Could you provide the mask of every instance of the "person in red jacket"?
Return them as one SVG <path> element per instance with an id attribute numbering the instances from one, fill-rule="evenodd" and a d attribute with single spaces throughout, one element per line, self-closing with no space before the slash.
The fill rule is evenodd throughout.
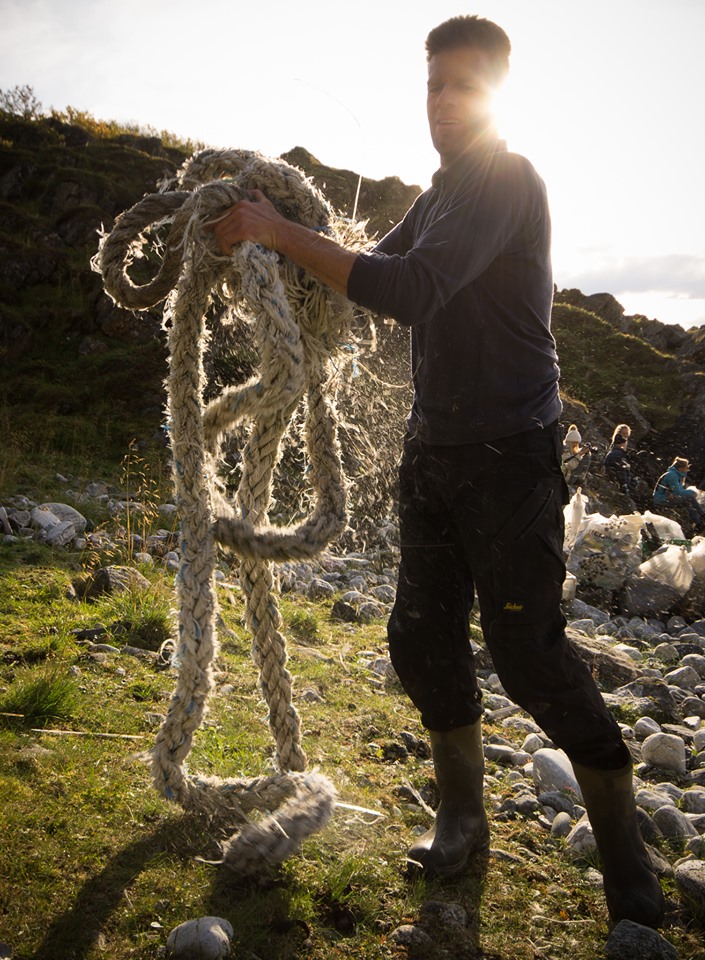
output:
<path id="1" fill-rule="evenodd" d="M 357 254 L 282 216 L 262 194 L 235 204 L 213 228 L 223 254 L 245 239 L 278 251 L 351 300 L 410 328 L 414 396 L 400 468 L 399 502 L 401 557 L 396 600 L 387 630 L 393 666 L 429 733 L 441 800 L 434 826 L 410 848 L 408 858 L 428 875 L 446 877 L 461 873 L 488 844 L 489 833 L 483 800 L 482 704 L 469 637 L 469 613 L 476 597 L 484 637 L 505 690 L 571 758 L 603 862 L 605 895 L 611 918 L 658 926 L 663 914 L 663 896 L 638 831 L 630 755 L 587 667 L 568 640 L 560 604 L 565 571 L 563 559 L 563 508 L 568 496 L 561 468 L 559 372 L 550 322 L 553 285 L 550 257 L 550 219 L 544 183 L 526 158 L 508 151 L 493 125 L 492 97 L 508 71 L 510 41 L 499 25 L 475 16 L 458 16 L 439 25 L 427 35 L 427 117 L 440 164 L 429 189 L 419 196 L 402 221 L 369 252 Z"/>

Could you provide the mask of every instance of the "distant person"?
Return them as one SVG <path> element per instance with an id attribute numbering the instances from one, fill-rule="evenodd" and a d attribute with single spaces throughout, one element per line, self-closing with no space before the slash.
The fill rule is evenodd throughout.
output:
<path id="1" fill-rule="evenodd" d="M 562 466 L 566 482 L 573 487 L 579 486 L 586 478 L 591 460 L 591 450 L 589 444 L 582 444 L 582 437 L 576 425 L 571 423 L 564 439 L 562 458 Z"/>
<path id="2" fill-rule="evenodd" d="M 682 457 L 676 457 L 670 467 L 657 481 L 653 494 L 653 501 L 654 507 L 661 510 L 671 508 L 685 508 L 697 532 L 701 532 L 705 526 L 705 511 L 700 505 L 695 490 L 685 486 L 686 477 L 690 467 L 689 461 Z"/>
<path id="3" fill-rule="evenodd" d="M 230 255 L 235 244 L 248 240 L 279 252 L 355 303 L 410 327 L 414 394 L 399 472 L 400 562 L 396 599 L 388 626 L 389 656 L 429 735 L 441 802 L 433 825 L 408 851 L 408 860 L 429 877 L 456 877 L 487 854 L 489 829 L 484 800 L 483 706 L 469 635 L 469 613 L 477 596 L 483 634 L 499 677 L 509 696 L 529 713 L 572 762 L 603 865 L 604 891 L 611 919 L 658 926 L 664 914 L 664 898 L 639 831 L 633 787 L 631 755 L 589 669 L 567 637 L 562 609 L 565 480 L 561 470 L 559 371 L 550 323 L 553 285 L 550 257 L 550 220 L 544 184 L 528 160 L 507 150 L 495 129 L 491 103 L 509 68 L 510 40 L 493 22 L 471 15 L 454 17 L 433 29 L 426 38 L 427 118 L 441 167 L 401 221 L 368 252 L 354 252 L 284 216 L 259 192 L 234 204 L 213 226 L 221 253 Z M 390 102 L 390 131 L 396 110 Z"/>
<path id="4" fill-rule="evenodd" d="M 603 463 L 606 475 L 615 482 L 622 492 L 631 497 L 633 490 L 633 480 L 630 460 L 626 450 L 631 433 L 631 428 L 625 424 L 619 424 L 613 432 L 611 443 Z"/>

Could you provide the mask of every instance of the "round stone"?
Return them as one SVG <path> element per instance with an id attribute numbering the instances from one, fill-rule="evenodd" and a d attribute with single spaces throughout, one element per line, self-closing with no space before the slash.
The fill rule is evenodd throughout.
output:
<path id="1" fill-rule="evenodd" d="M 634 731 L 636 738 L 641 740 L 653 734 L 662 732 L 659 725 L 652 717 L 645 716 L 638 719 L 634 725 Z"/>
<path id="2" fill-rule="evenodd" d="M 665 837 L 673 839 L 687 838 L 693 836 L 697 836 L 697 831 L 686 816 L 674 806 L 665 805 L 655 810 L 652 816 L 653 821 Z"/>
<path id="3" fill-rule="evenodd" d="M 221 918 L 208 916 L 182 923 L 170 932 L 167 942 L 168 956 L 174 960 L 192 960 L 196 957 L 206 960 L 219 960 L 230 955 L 230 941 L 234 932 L 230 922 Z"/>
<path id="4" fill-rule="evenodd" d="M 554 791 L 565 793 L 582 800 L 582 794 L 569 759 L 563 751 L 547 748 L 543 748 L 536 751 L 533 755 L 533 775 L 537 794 Z"/>
<path id="5" fill-rule="evenodd" d="M 689 860 L 676 866 L 674 872 L 675 881 L 679 891 L 684 898 L 690 901 L 701 910 L 705 907 L 705 860 Z"/>
<path id="6" fill-rule="evenodd" d="M 678 773 L 686 773 L 686 754 L 684 741 L 678 736 L 674 734 L 656 733 L 647 737 L 642 746 L 642 760 L 657 767 L 674 770 Z"/>

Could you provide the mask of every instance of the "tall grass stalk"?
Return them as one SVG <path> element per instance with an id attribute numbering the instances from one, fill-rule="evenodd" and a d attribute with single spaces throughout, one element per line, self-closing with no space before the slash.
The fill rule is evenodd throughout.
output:
<path id="1" fill-rule="evenodd" d="M 57 721 L 66 721 L 72 718 L 78 704 L 79 693 L 76 681 L 62 666 L 46 665 L 34 670 L 27 669 L 14 679 L 8 691 L 0 699 L 0 713 L 17 715 L 27 727 L 42 727 Z"/>

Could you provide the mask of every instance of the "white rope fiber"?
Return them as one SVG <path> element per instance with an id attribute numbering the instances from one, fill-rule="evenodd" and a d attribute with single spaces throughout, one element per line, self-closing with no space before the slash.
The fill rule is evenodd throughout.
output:
<path id="1" fill-rule="evenodd" d="M 352 304 L 280 256 L 251 243 L 240 244 L 229 258 L 220 254 L 207 224 L 252 190 L 260 188 L 284 215 L 311 228 L 323 229 L 349 248 L 363 246 L 364 232 L 335 216 L 323 197 L 296 167 L 247 151 L 205 151 L 188 160 L 177 177 L 174 190 L 148 195 L 119 217 L 94 259 L 108 293 L 121 307 L 143 310 L 165 299 L 164 318 L 169 334 L 168 408 L 176 494 L 181 521 L 181 563 L 177 577 L 179 673 L 168 711 L 150 754 L 156 788 L 168 799 L 217 819 L 234 833 L 223 845 L 223 863 L 244 877 L 291 856 L 303 839 L 323 827 L 332 815 L 336 793 L 329 779 L 306 768 L 280 616 L 273 592 L 272 562 L 314 556 L 344 528 L 346 491 L 340 460 L 335 411 L 329 395 L 333 361 L 352 321 Z M 248 625 L 275 744 L 275 774 L 248 781 L 190 775 L 185 763 L 213 686 L 213 662 L 217 652 L 215 573 L 216 542 L 240 555 Z M 258 375 L 242 385 L 229 388 L 207 406 L 203 405 L 205 315 L 214 293 L 251 321 L 260 359 Z M 302 401 L 305 405 L 305 438 L 314 506 L 310 515 L 295 526 L 280 528 L 268 523 L 273 478 L 286 428 Z M 242 478 L 233 504 L 222 495 L 214 475 L 221 443 L 233 426 L 247 418 L 252 424 L 242 455 Z M 145 230 L 168 230 L 160 269 L 150 282 L 136 286 L 127 271 L 148 241 Z M 255 811 L 266 815 L 255 822 L 247 817 Z"/>

